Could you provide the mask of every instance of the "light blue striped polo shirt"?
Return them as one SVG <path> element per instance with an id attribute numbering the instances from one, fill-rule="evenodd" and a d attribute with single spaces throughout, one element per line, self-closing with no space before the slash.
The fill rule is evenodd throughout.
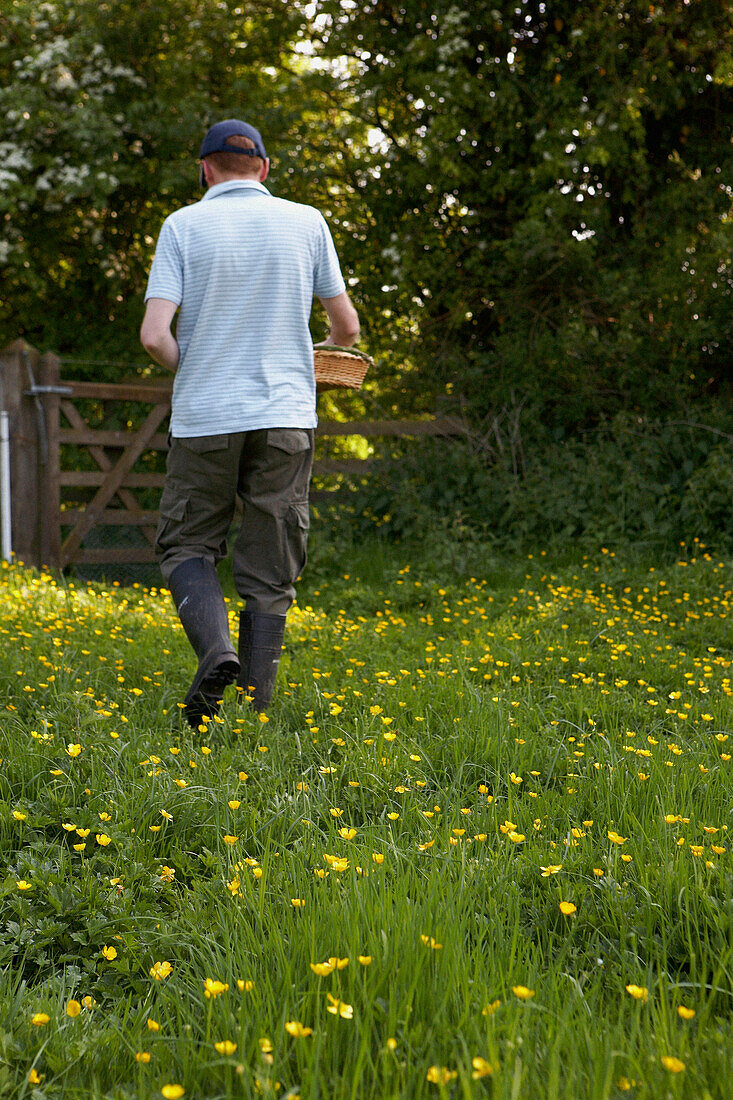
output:
<path id="1" fill-rule="evenodd" d="M 212 186 L 201 201 L 172 213 L 161 226 L 145 298 L 161 298 L 179 305 L 176 334 L 181 356 L 174 384 L 171 421 L 172 436 L 182 438 L 275 427 L 315 428 L 316 424 L 313 348 L 308 325 L 314 297 L 335 297 L 346 289 L 333 242 L 324 217 L 313 207 L 277 198 L 256 180 L 235 179 Z"/>

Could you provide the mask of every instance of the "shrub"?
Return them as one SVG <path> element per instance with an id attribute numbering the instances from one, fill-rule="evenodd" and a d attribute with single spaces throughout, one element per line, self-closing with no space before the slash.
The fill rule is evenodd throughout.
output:
<path id="1" fill-rule="evenodd" d="M 375 529 L 391 539 L 422 540 L 447 533 L 451 538 L 479 537 L 501 547 L 524 545 L 561 545 L 580 540 L 591 543 L 632 541 L 660 545 L 697 535 L 716 545 L 733 544 L 733 444 L 724 437 L 725 411 L 708 407 L 705 424 L 698 418 L 681 421 L 659 422 L 625 412 L 594 431 L 570 439 L 536 441 L 533 446 L 516 438 L 513 447 L 499 447 L 477 432 L 464 439 L 415 441 L 394 446 L 377 456 L 368 481 L 339 492 L 330 510 L 330 521 L 356 539 Z"/>

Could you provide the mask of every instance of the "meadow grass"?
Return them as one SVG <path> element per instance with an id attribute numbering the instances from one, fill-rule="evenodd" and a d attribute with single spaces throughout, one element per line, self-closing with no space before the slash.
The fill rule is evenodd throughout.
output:
<path id="1" fill-rule="evenodd" d="M 4 569 L 0 589 L 2 914 L 0 1032 L 0 1097 L 92 1097 L 513 1098 L 731 1098 L 733 1073 L 730 813 L 732 800 L 731 567 L 698 545 L 682 548 L 679 559 L 653 565 L 605 552 L 553 564 L 543 555 L 503 560 L 475 551 L 471 576 L 377 544 L 358 548 L 307 575 L 291 618 L 274 706 L 265 721 L 228 696 L 220 717 L 194 733 L 181 722 L 179 704 L 193 672 L 193 658 L 165 591 L 75 583 L 15 566 Z"/>

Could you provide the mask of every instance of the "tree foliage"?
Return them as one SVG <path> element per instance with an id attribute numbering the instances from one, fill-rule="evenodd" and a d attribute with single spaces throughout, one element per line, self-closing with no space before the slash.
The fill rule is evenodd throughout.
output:
<path id="1" fill-rule="evenodd" d="M 538 432 L 561 436 L 625 410 L 663 412 L 729 390 L 733 357 L 731 207 L 733 92 L 733 13 L 717 0 L 547 0 L 400 0 L 323 0 L 309 5 L 281 0 L 56 0 L 42 4 L 13 0 L 2 16 L 0 107 L 7 118 L 0 181 L 5 298 L 0 313 L 4 339 L 24 333 L 32 342 L 70 354 L 105 352 L 138 358 L 136 338 L 146 274 L 160 221 L 172 208 L 197 198 L 195 156 L 203 133 L 216 118 L 241 115 L 260 125 L 272 156 L 275 192 L 320 206 L 330 220 L 365 326 L 368 345 L 379 357 L 382 406 L 433 409 L 437 395 L 469 406 L 474 417 L 522 418 Z"/>
<path id="2" fill-rule="evenodd" d="M 340 89 L 381 138 L 382 170 L 370 176 L 364 198 L 379 229 L 379 268 L 391 316 L 411 321 L 389 328 L 396 351 L 408 346 L 416 367 L 412 392 L 429 396 L 444 387 L 486 413 L 523 404 L 541 414 L 542 423 L 564 432 L 623 407 L 660 406 L 728 386 L 731 376 L 731 232 L 733 17 L 729 6 L 706 0 L 650 4 L 645 0 L 473 3 L 372 0 L 358 5 L 325 2 L 321 49 L 332 59 L 349 54 L 358 66 L 356 79 L 348 75 Z"/>
<path id="3" fill-rule="evenodd" d="M 137 340 L 146 277 L 160 223 L 172 209 L 199 198 L 197 154 L 205 129 L 222 117 L 245 115 L 261 127 L 274 158 L 280 185 L 302 196 L 303 186 L 289 185 L 304 160 L 316 161 L 303 137 L 317 112 L 300 94 L 306 60 L 297 48 L 306 31 L 301 10 L 283 0 L 113 0 L 55 0 L 39 5 L 31 0 L 14 0 L 2 16 L 0 55 L 0 108 L 7 120 L 0 174 L 0 216 L 3 220 L 0 259 L 4 266 L 5 293 L 0 320 L 6 340 L 21 334 L 34 343 L 63 353 L 141 357 Z M 319 122 L 325 120 L 327 103 L 318 107 Z"/>

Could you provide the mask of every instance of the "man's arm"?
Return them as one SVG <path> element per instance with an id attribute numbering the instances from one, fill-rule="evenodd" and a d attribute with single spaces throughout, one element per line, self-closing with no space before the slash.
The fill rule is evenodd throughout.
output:
<path id="1" fill-rule="evenodd" d="M 343 347 L 349 347 L 354 344 L 360 334 L 360 327 L 358 315 L 349 298 L 348 293 L 345 291 L 335 297 L 319 299 L 326 311 L 331 325 L 331 330 L 328 338 L 317 346 L 337 345 Z"/>
<path id="2" fill-rule="evenodd" d="M 178 344 L 171 330 L 171 324 L 178 306 L 173 302 L 160 298 L 149 298 L 146 304 L 146 310 L 140 332 L 141 343 L 152 359 L 160 365 L 172 371 L 177 370 L 180 354 Z"/>

